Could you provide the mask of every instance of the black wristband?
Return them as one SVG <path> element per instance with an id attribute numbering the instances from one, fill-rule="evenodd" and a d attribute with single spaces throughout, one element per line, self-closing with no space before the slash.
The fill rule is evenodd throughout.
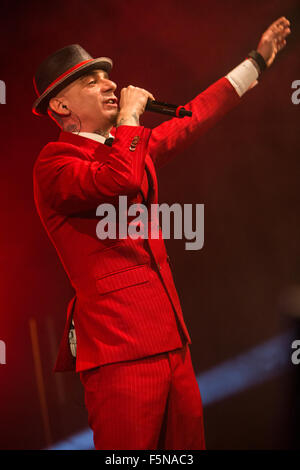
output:
<path id="1" fill-rule="evenodd" d="M 267 65 L 262 55 L 255 50 L 251 50 L 253 51 L 249 52 L 247 58 L 252 58 L 258 64 L 261 74 L 267 67 Z"/>

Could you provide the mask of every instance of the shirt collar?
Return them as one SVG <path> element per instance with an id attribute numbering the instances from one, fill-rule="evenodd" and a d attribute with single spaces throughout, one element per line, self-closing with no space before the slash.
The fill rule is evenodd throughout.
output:
<path id="1" fill-rule="evenodd" d="M 106 139 L 105 137 L 96 133 L 86 132 L 82 132 L 76 133 L 78 132 L 71 132 L 74 134 L 82 136 L 99 142 L 103 144 L 105 143 Z M 109 137 L 115 138 L 114 137 L 110 132 L 109 135 Z"/>

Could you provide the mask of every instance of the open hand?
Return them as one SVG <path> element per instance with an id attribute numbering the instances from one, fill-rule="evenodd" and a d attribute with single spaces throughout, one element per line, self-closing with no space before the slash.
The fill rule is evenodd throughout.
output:
<path id="1" fill-rule="evenodd" d="M 268 67 L 272 64 L 278 52 L 285 47 L 286 43 L 286 38 L 291 32 L 290 27 L 290 23 L 285 17 L 281 17 L 271 24 L 267 30 L 263 34 L 258 45 L 257 50 L 263 57 Z"/>

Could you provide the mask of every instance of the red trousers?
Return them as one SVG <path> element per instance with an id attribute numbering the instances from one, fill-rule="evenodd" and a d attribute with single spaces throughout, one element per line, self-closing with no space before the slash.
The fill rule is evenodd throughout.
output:
<path id="1" fill-rule="evenodd" d="M 95 448 L 99 450 L 153 450 L 157 449 L 180 450 L 192 450 L 205 449 L 202 403 L 200 393 L 191 360 L 189 347 L 187 344 L 184 348 L 137 360 L 110 364 L 91 369 L 80 373 L 80 378 L 85 390 L 85 402 L 88 412 L 89 424 L 93 431 Z"/>

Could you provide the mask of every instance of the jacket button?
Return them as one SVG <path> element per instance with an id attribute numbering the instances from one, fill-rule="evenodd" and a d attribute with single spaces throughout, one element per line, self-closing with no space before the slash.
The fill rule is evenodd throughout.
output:
<path id="1" fill-rule="evenodd" d="M 158 263 L 157 265 L 159 270 L 161 270 L 161 265 Z"/>

